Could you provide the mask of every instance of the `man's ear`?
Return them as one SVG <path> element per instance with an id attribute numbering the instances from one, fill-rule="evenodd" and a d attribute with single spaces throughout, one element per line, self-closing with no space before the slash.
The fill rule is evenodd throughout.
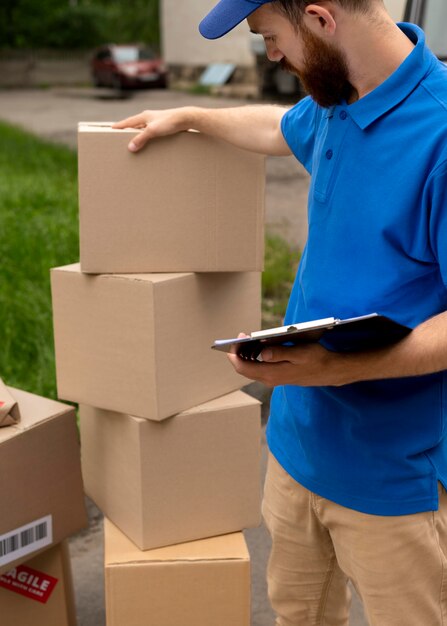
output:
<path id="1" fill-rule="evenodd" d="M 332 2 L 326 2 L 325 6 L 318 4 L 311 4 L 307 5 L 304 11 L 304 20 L 307 26 L 317 35 L 322 36 L 323 34 L 330 35 L 334 35 L 336 30 L 336 24 L 335 13 Z"/>

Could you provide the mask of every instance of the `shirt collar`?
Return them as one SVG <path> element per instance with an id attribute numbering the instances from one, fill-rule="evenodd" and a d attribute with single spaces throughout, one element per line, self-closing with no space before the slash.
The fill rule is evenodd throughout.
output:
<path id="1" fill-rule="evenodd" d="M 397 24 L 415 45 L 414 49 L 402 63 L 386 80 L 370 93 L 347 107 L 349 114 L 359 127 L 363 130 L 402 101 L 415 89 L 437 60 L 425 44 L 425 36 L 423 31 L 415 25 L 406 23 Z M 328 112 L 327 116 L 331 117 L 333 113 L 333 107 Z"/>

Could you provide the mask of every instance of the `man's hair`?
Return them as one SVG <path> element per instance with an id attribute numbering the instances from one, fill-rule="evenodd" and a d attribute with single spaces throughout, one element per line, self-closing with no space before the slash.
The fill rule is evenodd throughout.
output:
<path id="1" fill-rule="evenodd" d="M 311 4 L 315 4 L 315 0 L 274 0 L 273 4 L 294 24 L 298 25 L 300 24 L 306 7 Z M 353 12 L 359 12 L 366 13 L 371 9 L 372 5 L 376 4 L 376 0 L 332 0 L 335 2 L 346 10 Z"/>

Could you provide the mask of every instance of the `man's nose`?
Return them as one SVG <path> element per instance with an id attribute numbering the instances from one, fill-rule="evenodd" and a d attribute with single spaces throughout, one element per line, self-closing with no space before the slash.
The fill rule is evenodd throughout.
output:
<path id="1" fill-rule="evenodd" d="M 272 43 L 266 42 L 265 47 L 266 45 L 266 54 L 269 60 L 273 62 L 279 62 L 284 56 L 282 52 L 273 44 Z"/>

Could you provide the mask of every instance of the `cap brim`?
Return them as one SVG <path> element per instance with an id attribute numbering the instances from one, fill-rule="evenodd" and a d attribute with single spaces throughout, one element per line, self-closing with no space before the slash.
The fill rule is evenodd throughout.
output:
<path id="1" fill-rule="evenodd" d="M 225 35 L 245 19 L 263 4 L 271 0 L 221 0 L 206 16 L 199 24 L 199 30 L 202 36 L 208 39 L 216 39 Z"/>

